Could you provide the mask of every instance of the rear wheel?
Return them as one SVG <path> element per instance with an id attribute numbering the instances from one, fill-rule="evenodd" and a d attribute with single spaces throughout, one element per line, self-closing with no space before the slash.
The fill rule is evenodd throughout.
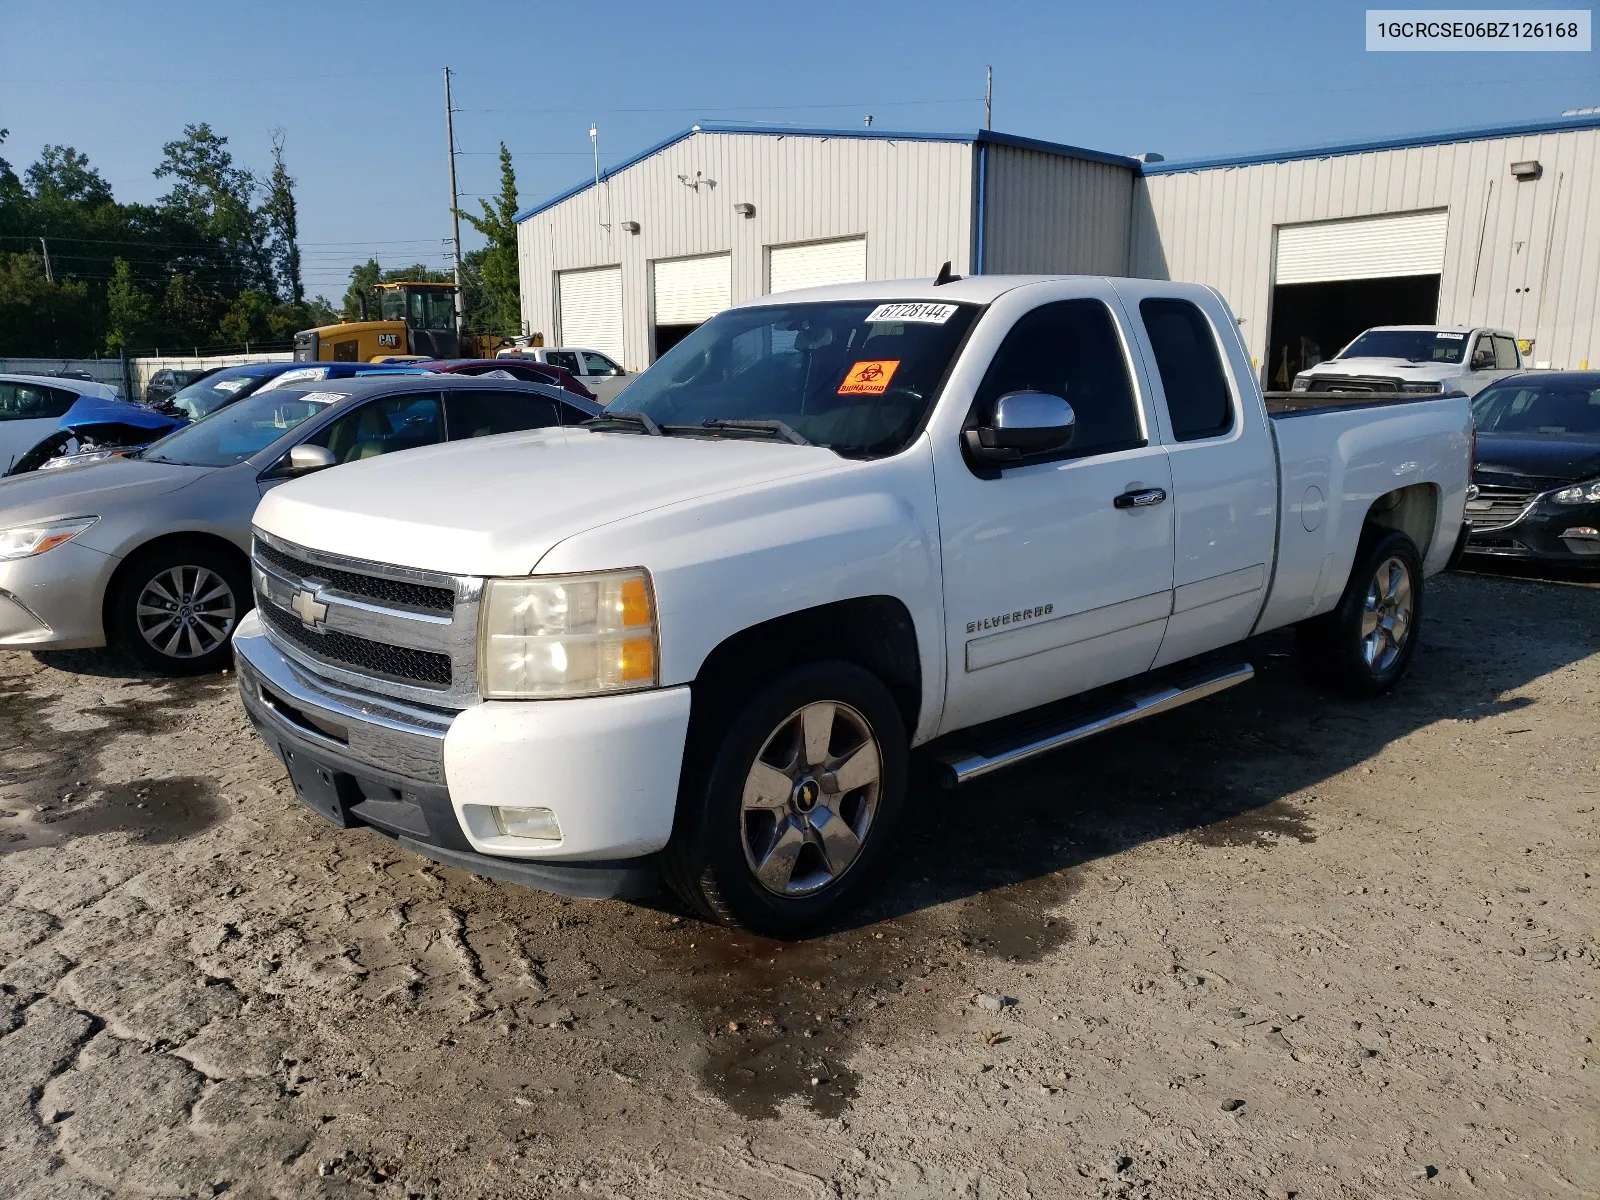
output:
<path id="1" fill-rule="evenodd" d="M 869 882 L 905 795 L 908 749 L 904 723 L 891 695 L 874 676 L 853 664 L 834 662 L 799 666 L 767 684 L 727 698 L 709 723 L 716 728 L 699 742 L 704 766 L 686 765 L 678 825 L 667 851 L 667 882 L 692 908 L 723 924 L 781 938 L 803 937 L 838 910 L 858 888 Z"/>
<path id="2" fill-rule="evenodd" d="M 1311 680 L 1347 695 L 1370 698 L 1392 688 L 1405 672 L 1416 649 L 1422 611 L 1423 583 L 1421 559 L 1412 541 L 1398 530 L 1373 529 L 1362 537 L 1351 576 L 1337 606 L 1330 612 L 1301 623 L 1296 631 L 1301 664 Z"/>
<path id="3" fill-rule="evenodd" d="M 232 632 L 251 604 L 247 573 L 242 561 L 217 548 L 200 543 L 169 543 L 138 556 L 123 572 L 113 603 L 112 621 L 118 646 L 148 669 L 167 675 L 191 675 L 216 671 L 229 664 Z"/>

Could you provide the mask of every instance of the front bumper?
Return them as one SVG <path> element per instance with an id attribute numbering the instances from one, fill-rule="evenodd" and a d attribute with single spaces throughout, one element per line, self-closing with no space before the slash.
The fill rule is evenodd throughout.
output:
<path id="1" fill-rule="evenodd" d="M 0 648 L 39 650 L 96 647 L 106 645 L 103 611 L 104 594 L 119 560 L 71 540 L 44 553 L 28 558 L 0 561 Z"/>
<path id="2" fill-rule="evenodd" d="M 367 825 L 442 863 L 539 889 L 592 898 L 642 895 L 656 889 L 657 854 L 671 834 L 689 706 L 687 687 L 565 702 L 485 702 L 461 712 L 426 709 L 336 687 L 300 669 L 268 641 L 254 612 L 242 620 L 233 640 L 242 700 L 257 730 L 284 763 L 300 798 L 339 825 Z M 555 811 L 563 836 L 558 843 L 499 835 L 490 812 L 492 805 L 548 807 Z"/>
<path id="3" fill-rule="evenodd" d="M 1600 506 L 1592 503 L 1567 505 L 1540 499 L 1514 522 L 1495 528 L 1473 530 L 1467 546 L 1467 554 L 1505 558 L 1559 562 L 1600 567 Z"/>

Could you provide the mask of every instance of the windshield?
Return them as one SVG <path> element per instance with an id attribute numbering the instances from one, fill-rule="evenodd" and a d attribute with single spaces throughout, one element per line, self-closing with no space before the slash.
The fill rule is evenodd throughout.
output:
<path id="1" fill-rule="evenodd" d="M 1380 330 L 1368 330 L 1359 336 L 1338 355 L 1337 359 L 1366 358 L 1394 358 L 1416 363 L 1436 363 L 1457 364 L 1462 362 L 1467 342 L 1467 334 L 1429 330 Z"/>
<path id="2" fill-rule="evenodd" d="M 193 419 L 205 416 L 255 391 L 263 381 L 262 376 L 250 374 L 233 375 L 223 372 L 184 387 L 171 398 L 171 404 Z"/>
<path id="3" fill-rule="evenodd" d="M 275 391 L 246 398 L 175 432 L 149 446 L 139 457 L 152 461 L 207 467 L 223 467 L 242 462 L 345 396 L 340 393 Z"/>
<path id="4" fill-rule="evenodd" d="M 1474 422 L 1479 432 L 1555 437 L 1600 435 L 1600 388 L 1560 382 L 1541 382 L 1489 388 L 1479 394 L 1472 403 Z"/>
<path id="5" fill-rule="evenodd" d="M 614 404 L 614 409 L 643 413 L 670 435 L 711 433 L 707 421 L 780 421 L 810 442 L 849 456 L 871 457 L 899 452 L 922 423 L 957 349 L 978 311 L 975 306 L 945 303 L 852 301 L 749 308 L 723 312 L 690 334 L 636 380 Z M 732 436 L 751 436 L 753 431 L 723 430 Z"/>

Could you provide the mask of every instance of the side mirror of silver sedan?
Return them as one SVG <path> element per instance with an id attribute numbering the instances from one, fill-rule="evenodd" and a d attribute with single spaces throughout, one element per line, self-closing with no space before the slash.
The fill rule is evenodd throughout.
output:
<path id="1" fill-rule="evenodd" d="M 321 446 L 309 444 L 301 444 L 291 448 L 288 455 L 284 473 L 290 475 L 301 475 L 325 469 L 336 465 L 337 460 L 330 450 Z"/>

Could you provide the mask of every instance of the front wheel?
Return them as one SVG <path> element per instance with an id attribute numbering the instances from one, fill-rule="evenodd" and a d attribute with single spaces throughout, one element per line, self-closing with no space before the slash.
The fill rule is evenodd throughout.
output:
<path id="1" fill-rule="evenodd" d="M 1351 576 L 1335 609 L 1300 624 L 1296 633 L 1301 664 L 1311 680 L 1352 697 L 1371 697 L 1391 689 L 1404 674 L 1416 649 L 1422 612 L 1423 582 L 1421 558 L 1411 540 L 1401 531 L 1373 529 L 1361 538 Z"/>
<path id="2" fill-rule="evenodd" d="M 675 892 L 702 915 L 729 926 L 781 938 L 803 937 L 837 911 L 858 888 L 870 880 L 905 796 L 909 745 L 903 719 L 888 689 L 870 673 L 850 663 L 830 662 L 801 666 L 718 707 L 711 734 L 698 740 L 705 761 L 699 768 L 687 763 L 677 826 L 667 852 L 667 880 Z"/>
<path id="3" fill-rule="evenodd" d="M 244 561 L 209 545 L 178 542 L 167 544 L 138 555 L 124 571 L 111 605 L 116 643 L 143 666 L 165 675 L 192 675 L 218 671 L 229 664 L 231 638 L 239 620 L 252 605 Z"/>

